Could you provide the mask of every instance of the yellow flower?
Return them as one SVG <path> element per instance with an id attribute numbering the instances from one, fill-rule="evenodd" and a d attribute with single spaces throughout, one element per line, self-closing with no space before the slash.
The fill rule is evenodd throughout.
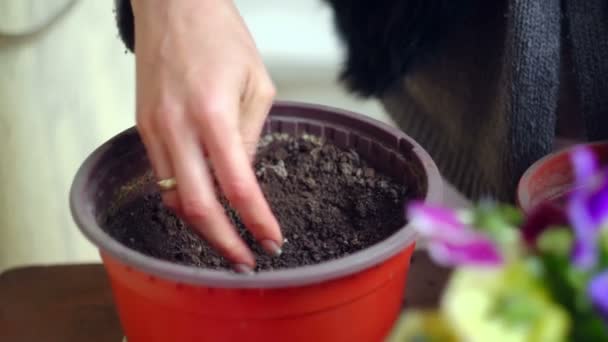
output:
<path id="1" fill-rule="evenodd" d="M 565 341 L 569 331 L 569 318 L 566 312 L 552 301 L 549 295 L 535 277 L 533 266 L 528 263 L 519 262 L 496 269 L 461 268 L 454 272 L 442 299 L 441 309 L 445 317 L 462 340 L 474 342 L 478 341 L 483 342 L 526 342 Z"/>
<path id="2" fill-rule="evenodd" d="M 442 317 L 439 311 L 410 310 L 405 312 L 397 323 L 392 334 L 387 340 L 387 342 L 454 342 L 458 341 L 452 329 L 447 321 Z"/>

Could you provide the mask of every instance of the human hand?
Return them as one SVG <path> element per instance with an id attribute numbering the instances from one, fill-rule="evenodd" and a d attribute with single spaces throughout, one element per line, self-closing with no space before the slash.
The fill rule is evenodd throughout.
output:
<path id="1" fill-rule="evenodd" d="M 273 100 L 275 91 L 251 36 L 232 1 L 227 0 L 132 0 L 135 28 L 137 126 L 158 180 L 174 178 L 177 184 L 174 190 L 163 192 L 163 202 L 187 221 L 207 241 L 232 263 L 237 271 L 250 273 L 255 265 L 255 259 L 228 219 L 214 192 L 211 165 L 223 192 L 253 235 L 269 253 L 279 255 L 283 240 L 279 225 L 271 211 L 256 180 L 251 164 L 251 159 L 264 122 Z"/>

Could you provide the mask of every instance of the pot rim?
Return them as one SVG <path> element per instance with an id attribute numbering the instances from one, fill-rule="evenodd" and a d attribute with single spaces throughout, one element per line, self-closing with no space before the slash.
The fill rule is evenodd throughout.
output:
<path id="1" fill-rule="evenodd" d="M 581 146 L 587 146 L 593 149 L 604 146 L 608 146 L 608 140 L 604 141 L 590 142 L 579 142 L 554 152 L 550 153 L 539 159 L 528 168 L 519 179 L 517 187 L 516 202 L 517 206 L 521 208 L 524 212 L 528 212 L 533 209 L 532 204 L 533 197 L 530 191 L 531 183 L 539 171 L 549 162 L 566 158 L 577 148 Z"/>
<path id="2" fill-rule="evenodd" d="M 385 261 L 415 243 L 417 235 L 408 224 L 386 239 L 370 247 L 341 258 L 316 264 L 287 269 L 283 269 L 247 275 L 217 270 L 206 269 L 177 264 L 145 255 L 123 245 L 108 235 L 98 224 L 94 215 L 93 204 L 83 205 L 81 199 L 85 189 L 87 178 L 91 172 L 96 160 L 110 147 L 113 141 L 124 135 L 132 134 L 134 126 L 114 136 L 93 151 L 84 161 L 75 175 L 70 192 L 70 209 L 74 220 L 80 230 L 90 242 L 96 245 L 102 256 L 110 256 L 125 264 L 149 274 L 186 284 L 225 288 L 277 288 L 309 285 L 351 275 Z M 424 201 L 439 203 L 442 198 L 442 181 L 437 167 L 427 152 L 416 142 L 403 132 L 382 122 L 363 115 L 328 106 L 292 101 L 275 101 L 273 107 L 277 110 L 310 110 L 330 112 L 334 115 L 349 116 L 405 139 L 412 145 L 412 151 L 422 166 L 427 180 L 427 190 Z"/>

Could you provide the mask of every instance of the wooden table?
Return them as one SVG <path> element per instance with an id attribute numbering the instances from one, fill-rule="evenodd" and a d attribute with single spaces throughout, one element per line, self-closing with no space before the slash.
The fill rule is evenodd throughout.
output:
<path id="1" fill-rule="evenodd" d="M 21 342 L 43 342 L 120 342 L 122 337 L 121 329 L 113 305 L 111 293 L 104 269 L 101 264 L 77 264 L 79 265 L 39 266 L 21 268 L 8 271 L 0 275 L 0 341 Z M 448 270 L 440 268 L 432 264 L 424 251 L 415 253 L 409 277 L 406 305 L 413 307 L 426 307 L 435 305 L 443 285 L 449 274 Z"/>

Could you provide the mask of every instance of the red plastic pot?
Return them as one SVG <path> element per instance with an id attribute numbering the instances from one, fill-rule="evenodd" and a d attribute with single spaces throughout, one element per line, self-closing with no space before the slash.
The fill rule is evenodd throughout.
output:
<path id="1" fill-rule="evenodd" d="M 150 257 L 129 249 L 114 240 L 101 229 L 101 218 L 109 207 L 145 191 L 145 175 L 149 173 L 149 164 L 137 132 L 132 128 L 113 138 L 92 153 L 79 169 L 72 186 L 70 201 L 73 216 L 83 234 L 99 248 L 112 288 L 121 323 L 129 342 L 182 341 L 382 341 L 389 333 L 401 307 L 410 259 L 415 247 L 415 232 L 406 226 L 384 241 L 367 249 L 343 258 L 311 266 L 260 273 L 250 276 L 178 265 Z M 364 116 L 319 106 L 290 103 L 277 103 L 272 109 L 264 132 L 309 133 L 319 135 L 340 146 L 354 148 L 377 168 L 402 179 L 422 198 L 432 201 L 440 201 L 440 178 L 435 164 L 421 147 L 402 132 Z"/>
<path id="2" fill-rule="evenodd" d="M 570 156 L 577 144 L 548 155 L 534 163 L 524 174 L 519 182 L 517 192 L 517 202 L 524 212 L 529 212 L 535 207 L 541 204 L 552 204 L 560 208 L 567 195 L 572 189 L 574 178 L 573 169 L 571 163 Z M 599 142 L 584 144 L 592 150 L 602 165 L 608 165 L 608 142 Z"/>

